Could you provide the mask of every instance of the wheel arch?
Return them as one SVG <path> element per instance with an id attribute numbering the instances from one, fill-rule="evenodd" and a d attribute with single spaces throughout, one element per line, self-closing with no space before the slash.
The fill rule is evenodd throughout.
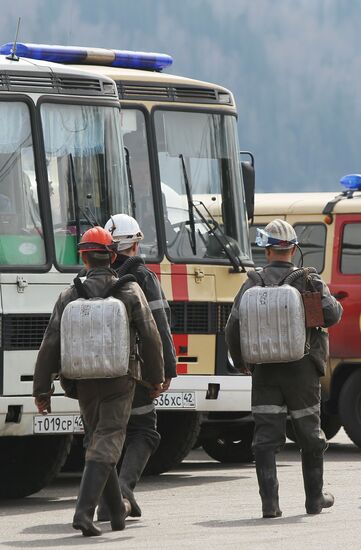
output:
<path id="1" fill-rule="evenodd" d="M 339 397 L 343 386 L 346 381 L 353 372 L 361 368 L 361 363 L 349 363 L 345 362 L 340 364 L 333 370 L 331 379 L 329 397 L 327 401 L 327 412 L 334 414 L 338 414 L 338 407 Z"/>

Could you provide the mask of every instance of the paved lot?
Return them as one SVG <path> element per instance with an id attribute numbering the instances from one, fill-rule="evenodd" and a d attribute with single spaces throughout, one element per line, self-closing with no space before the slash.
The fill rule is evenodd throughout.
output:
<path id="1" fill-rule="evenodd" d="M 138 497 L 145 516 L 139 520 L 127 520 L 127 528 L 123 533 L 110 532 L 108 524 L 104 524 L 103 535 L 88 540 L 71 529 L 71 522 L 80 476 L 63 474 L 48 488 L 33 496 L 22 500 L 0 503 L 0 544 L 3 549 L 42 548 L 65 548 L 120 549 L 203 550 L 237 549 L 258 550 L 269 549 L 286 550 L 361 549 L 361 451 L 353 446 L 343 432 L 336 437 L 327 454 L 325 485 L 336 495 L 335 507 L 317 516 L 305 515 L 299 455 L 293 444 L 289 443 L 279 457 L 279 471 L 282 518 L 271 520 L 260 519 L 260 502 L 258 497 L 254 465 L 222 465 L 211 460 L 200 450 L 195 450 L 177 470 L 158 477 L 146 478 L 139 486 Z"/>

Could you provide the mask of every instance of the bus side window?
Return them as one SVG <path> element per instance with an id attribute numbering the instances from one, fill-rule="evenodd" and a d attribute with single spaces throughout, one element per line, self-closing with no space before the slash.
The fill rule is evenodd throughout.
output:
<path id="1" fill-rule="evenodd" d="M 321 223 L 309 223 L 305 224 L 297 223 L 294 226 L 298 238 L 299 244 L 303 254 L 304 266 L 309 267 L 315 267 L 320 274 L 324 268 L 326 238 L 327 230 L 325 225 Z M 297 250 L 295 256 L 295 265 L 301 265 L 301 256 L 299 250 Z"/>
<path id="2" fill-rule="evenodd" d="M 343 230 L 342 243 L 341 272 L 345 274 L 361 274 L 361 246 L 360 242 L 361 228 L 361 223 L 351 223 L 345 225 Z"/>

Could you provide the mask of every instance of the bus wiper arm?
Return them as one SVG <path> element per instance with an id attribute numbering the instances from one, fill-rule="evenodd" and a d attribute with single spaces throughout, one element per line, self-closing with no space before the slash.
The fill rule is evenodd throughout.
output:
<path id="1" fill-rule="evenodd" d="M 75 221 L 77 241 L 79 244 L 81 236 L 80 224 L 79 213 L 79 207 L 78 194 L 77 183 L 75 174 L 75 170 L 73 157 L 71 153 L 69 154 L 70 168 L 71 184 L 73 193 L 75 216 Z M 77 258 L 79 261 L 79 254 L 77 250 Z"/>
<path id="2" fill-rule="evenodd" d="M 72 154 L 69 154 L 70 166 L 71 182 L 73 193 L 74 200 L 75 218 L 75 222 L 77 234 L 78 241 L 80 241 L 81 232 L 79 214 L 81 214 L 91 227 L 98 226 L 100 225 L 90 207 L 86 205 L 83 209 L 79 204 L 78 194 L 77 179 L 76 181 L 74 162 Z M 93 219 L 93 221 L 90 217 L 86 212 L 87 209 L 89 212 Z M 88 193 L 87 197 L 89 200 L 92 196 Z"/>
<path id="3" fill-rule="evenodd" d="M 136 205 L 134 187 L 132 176 L 132 174 L 130 164 L 130 156 L 129 149 L 125 146 L 124 146 L 126 161 L 126 166 L 128 181 L 128 185 L 130 196 L 132 210 L 132 214 L 136 219 Z"/>
<path id="4" fill-rule="evenodd" d="M 196 235 L 195 228 L 194 213 L 193 211 L 194 207 L 191 190 L 188 177 L 186 168 L 183 154 L 178 154 L 181 161 L 186 192 L 187 198 L 189 219 L 190 233 L 190 242 L 193 254 L 196 255 L 197 251 L 196 250 Z"/>
<path id="5" fill-rule="evenodd" d="M 197 201 L 192 203 L 193 207 L 204 224 L 208 227 L 209 231 L 213 234 L 219 244 L 220 244 L 231 263 L 233 267 L 235 272 L 240 272 L 239 268 L 242 267 L 242 272 L 245 272 L 245 268 L 239 256 L 235 254 L 232 248 L 232 244 L 227 236 L 217 221 L 206 206 L 202 201 Z M 211 220 L 213 225 L 213 227 L 211 224 L 198 207 L 197 204 L 203 207 L 203 208 Z M 218 230 L 222 238 L 219 237 L 216 232 Z"/>

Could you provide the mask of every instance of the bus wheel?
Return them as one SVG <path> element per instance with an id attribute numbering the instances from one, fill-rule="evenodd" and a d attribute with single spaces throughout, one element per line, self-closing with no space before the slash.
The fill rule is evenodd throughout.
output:
<path id="1" fill-rule="evenodd" d="M 328 414 L 321 412 L 321 427 L 325 434 L 327 440 L 330 440 L 337 434 L 341 427 L 341 421 L 338 415 Z M 292 422 L 288 419 L 287 424 L 286 432 L 287 438 L 294 442 L 296 441 L 296 439 Z"/>
<path id="2" fill-rule="evenodd" d="M 22 436 L 0 437 L 0 498 L 21 498 L 37 492 L 46 486 L 59 472 L 70 450 L 72 435 L 40 435 L 38 436 Z"/>
<path id="3" fill-rule="evenodd" d="M 361 447 L 361 369 L 357 369 L 348 377 L 341 389 L 339 400 L 339 411 L 341 422 L 349 438 L 359 447 Z"/>
<path id="4" fill-rule="evenodd" d="M 222 463 L 248 463 L 253 462 L 254 458 L 252 450 L 253 424 L 252 424 L 251 428 L 246 430 L 242 430 L 238 436 L 227 434 L 221 435 L 213 439 L 205 439 L 202 443 L 204 451 L 212 458 Z"/>
<path id="5" fill-rule="evenodd" d="M 200 429 L 200 414 L 195 411 L 157 411 L 157 429 L 161 436 L 161 439 L 159 447 L 149 460 L 143 475 L 153 475 L 165 472 L 177 466 L 188 454 L 193 447 L 198 437 Z"/>

